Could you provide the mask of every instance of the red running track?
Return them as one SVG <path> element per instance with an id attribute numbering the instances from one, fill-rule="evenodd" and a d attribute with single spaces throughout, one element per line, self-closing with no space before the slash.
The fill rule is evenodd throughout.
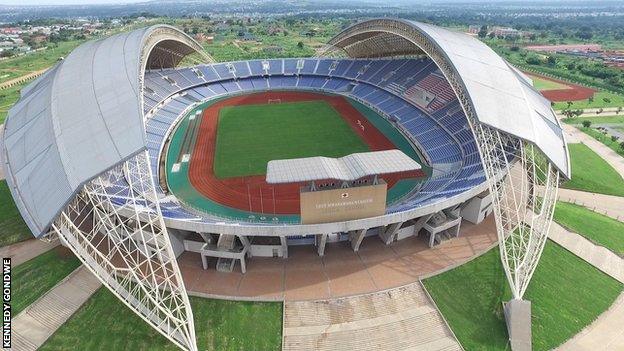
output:
<path id="1" fill-rule="evenodd" d="M 215 103 L 204 110 L 196 142 L 189 165 L 189 178 L 192 185 L 196 190 L 211 200 L 226 206 L 246 211 L 271 214 L 299 214 L 299 195 L 300 187 L 304 184 L 287 184 L 273 185 L 266 183 L 265 176 L 253 176 L 218 179 L 213 173 L 219 110 L 226 106 L 257 104 L 267 103 L 268 99 L 279 99 L 283 102 L 310 101 L 323 100 L 333 106 L 351 127 L 368 145 L 372 152 L 397 148 L 387 137 L 378 130 L 354 107 L 344 97 L 305 92 L 264 92 L 229 98 Z M 419 171 L 413 174 L 396 174 L 384 176 L 389 188 L 402 178 L 408 177 L 423 176 Z"/>
<path id="2" fill-rule="evenodd" d="M 556 102 L 575 101 L 588 99 L 589 97 L 593 96 L 596 90 L 583 86 L 571 83 L 532 73 L 529 74 L 532 75 L 537 76 L 543 79 L 551 81 L 568 86 L 568 88 L 563 89 L 543 90 L 539 92 L 546 98 L 551 101 Z"/>

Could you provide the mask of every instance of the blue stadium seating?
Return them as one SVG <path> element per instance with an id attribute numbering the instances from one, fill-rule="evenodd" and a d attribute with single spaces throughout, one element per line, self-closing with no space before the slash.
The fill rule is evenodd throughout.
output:
<path id="1" fill-rule="evenodd" d="M 296 89 L 322 91 L 350 96 L 396 121 L 395 126 L 409 137 L 434 170 L 433 176 L 423 183 L 420 189 L 388 207 L 388 212 L 397 212 L 442 201 L 462 193 L 484 182 L 485 178 L 475 141 L 465 116 L 457 100 L 449 89 L 437 83 L 441 77 L 434 63 L 429 59 L 340 59 L 280 59 L 268 60 L 268 73 L 260 60 L 202 65 L 192 68 L 147 71 L 145 76 L 144 111 L 153 111 L 146 122 L 147 144 L 155 179 L 157 184 L 160 150 L 171 127 L 182 115 L 183 111 L 197 102 L 234 93 L 260 91 L 271 89 Z M 197 216 L 174 201 L 165 201 L 162 205 L 163 214 L 167 217 L 201 221 L 215 221 L 219 218 Z M 405 95 L 405 90 L 418 85 L 434 89 L 436 108 L 419 106 Z M 417 85 L 424 81 L 433 83 Z M 123 183 L 113 185 L 122 188 Z"/>

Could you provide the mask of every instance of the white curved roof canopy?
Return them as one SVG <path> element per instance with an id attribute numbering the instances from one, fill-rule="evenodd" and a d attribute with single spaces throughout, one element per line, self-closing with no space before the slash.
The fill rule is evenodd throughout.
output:
<path id="1" fill-rule="evenodd" d="M 330 179 L 344 181 L 354 181 L 369 176 L 412 171 L 420 170 L 421 166 L 399 149 L 357 153 L 351 154 L 340 158 L 318 157 L 312 157 L 269 161 L 267 165 L 266 180 L 268 184 L 280 184 L 313 181 Z"/>
<path id="2" fill-rule="evenodd" d="M 43 234 L 54 219 L 86 182 L 145 149 L 145 136 L 142 103 L 142 81 L 145 68 L 174 67 L 188 54 L 202 51 L 198 44 L 182 32 L 170 26 L 157 25 L 82 44 L 63 60 L 22 90 L 20 99 L 9 111 L 2 143 L 5 174 L 14 199 L 25 221 L 35 236 Z"/>
<path id="3" fill-rule="evenodd" d="M 426 54 L 434 60 L 451 84 L 466 112 L 473 111 L 475 117 L 479 122 L 532 143 L 537 146 L 552 163 L 563 175 L 570 178 L 570 165 L 566 142 L 562 129 L 551 107 L 550 102 L 531 86 L 530 80 L 478 39 L 465 34 L 418 22 L 393 19 L 377 19 L 354 24 L 329 41 L 328 52 L 342 51 L 352 57 L 378 57 L 403 55 Z"/>

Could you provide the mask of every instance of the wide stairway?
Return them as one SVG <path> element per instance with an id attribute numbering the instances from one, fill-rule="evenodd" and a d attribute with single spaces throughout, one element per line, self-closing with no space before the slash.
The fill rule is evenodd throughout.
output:
<path id="1" fill-rule="evenodd" d="M 32 351 L 36 350 L 86 302 L 95 291 L 101 286 L 101 282 L 84 266 L 80 266 L 66 278 L 14 318 L 12 328 L 13 336 L 11 349 L 15 351 Z"/>
<path id="2" fill-rule="evenodd" d="M 410 285 L 386 291 L 363 295 L 330 300 L 285 302 L 284 310 L 283 350 L 329 350 L 333 351 L 384 350 L 463 350 L 454 337 L 419 282 Z"/>

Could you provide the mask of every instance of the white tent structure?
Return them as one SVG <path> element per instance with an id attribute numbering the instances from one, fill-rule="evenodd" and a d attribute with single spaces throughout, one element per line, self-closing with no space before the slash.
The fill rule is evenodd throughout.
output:
<path id="1" fill-rule="evenodd" d="M 197 43 L 180 31 L 170 26 L 158 25 L 83 44 L 42 76 L 23 89 L 19 100 L 9 112 L 1 145 L 7 182 L 22 216 L 36 237 L 58 236 L 111 291 L 149 324 L 184 350 L 197 350 L 192 311 L 162 215 L 146 149 L 145 120 L 143 109 L 144 74 L 146 69 L 175 68 L 188 54 L 199 53 L 207 63 L 211 60 Z M 515 300 L 521 299 L 535 269 L 545 243 L 552 218 L 560 176 L 570 177 L 570 167 L 564 135 L 549 102 L 533 89 L 529 80 L 477 39 L 427 24 L 393 19 L 378 19 L 363 22 L 346 29 L 330 41 L 325 54 L 364 58 L 423 55 L 430 56 L 449 82 L 461 104 L 477 142 L 494 204 L 502 260 Z M 121 179 L 130 185 L 130 191 L 114 187 Z"/>

